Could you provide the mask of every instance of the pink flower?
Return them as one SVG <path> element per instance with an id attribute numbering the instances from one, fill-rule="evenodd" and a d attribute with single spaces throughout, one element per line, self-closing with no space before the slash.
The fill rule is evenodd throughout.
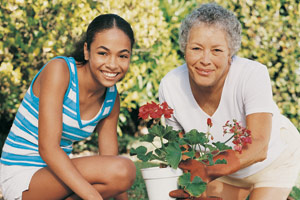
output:
<path id="1" fill-rule="evenodd" d="M 237 152 L 242 153 L 242 145 L 235 145 L 234 148 L 234 150 L 239 151 Z"/>
<path id="2" fill-rule="evenodd" d="M 225 134 L 229 133 L 234 135 L 229 139 L 233 138 L 233 144 L 235 144 L 234 149 L 239 152 L 241 153 L 242 152 L 242 148 L 246 146 L 247 144 L 251 144 L 252 143 L 251 132 L 249 129 L 242 127 L 240 123 L 235 120 L 233 120 L 233 124 L 230 124 L 228 120 L 225 125 L 223 127 L 223 133 Z"/>

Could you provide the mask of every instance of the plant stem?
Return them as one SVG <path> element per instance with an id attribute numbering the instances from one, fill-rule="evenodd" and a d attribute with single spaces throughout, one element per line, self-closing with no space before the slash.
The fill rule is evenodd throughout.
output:
<path id="1" fill-rule="evenodd" d="M 156 148 L 154 149 L 159 149 L 152 141 L 151 144 Z"/>
<path id="2" fill-rule="evenodd" d="M 229 139 L 224 142 L 225 145 L 228 141 L 229 141 L 234 137 L 234 133 Z"/>
<path id="3" fill-rule="evenodd" d="M 199 154 L 202 156 L 204 153 L 201 148 L 201 145 L 199 144 L 197 144 L 199 149 Z M 195 147 L 194 150 L 195 151 L 196 151 Z"/>
<path id="4" fill-rule="evenodd" d="M 161 148 L 158 148 L 154 143 L 150 143 L 156 148 L 154 149 L 159 150 L 165 157 L 165 151 L 160 149 Z M 166 161 L 162 159 L 161 159 L 161 161 Z M 164 148 L 164 147 L 163 146 L 163 148 Z"/>

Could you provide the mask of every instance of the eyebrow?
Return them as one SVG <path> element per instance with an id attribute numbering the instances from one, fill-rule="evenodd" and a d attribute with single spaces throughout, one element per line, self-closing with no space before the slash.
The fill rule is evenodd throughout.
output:
<path id="1" fill-rule="evenodd" d="M 213 48 L 226 48 L 226 46 L 224 45 L 212 45 Z"/>
<path id="2" fill-rule="evenodd" d="M 95 49 L 100 49 L 101 48 L 107 51 L 111 51 L 106 47 L 104 46 L 100 46 Z M 125 52 L 126 52 L 130 54 L 131 53 L 128 49 L 124 49 L 118 52 L 122 53 Z"/>
<path id="3" fill-rule="evenodd" d="M 215 47 L 222 46 L 226 46 L 223 44 L 214 44 L 211 46 Z M 202 44 L 198 42 L 191 42 L 191 44 L 196 44 L 202 46 Z"/>

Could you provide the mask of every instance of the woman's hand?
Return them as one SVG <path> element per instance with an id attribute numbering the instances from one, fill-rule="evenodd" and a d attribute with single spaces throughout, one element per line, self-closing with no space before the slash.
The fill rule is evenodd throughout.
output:
<path id="1" fill-rule="evenodd" d="M 180 162 L 179 167 L 180 168 L 185 172 L 190 172 L 191 176 L 191 181 L 197 176 L 201 178 L 204 182 L 208 183 L 217 178 L 226 175 L 228 175 L 237 171 L 240 169 L 240 162 L 236 155 L 236 152 L 232 150 L 227 150 L 223 152 L 222 152 L 213 158 L 214 162 L 219 159 L 221 160 L 225 159 L 227 162 L 227 164 L 217 164 L 210 166 L 208 166 L 205 164 L 193 159 L 184 160 Z M 189 199 L 190 195 L 183 190 L 181 189 L 179 190 L 174 190 L 169 193 L 170 196 L 174 198 L 187 199 Z"/>
<path id="2" fill-rule="evenodd" d="M 241 169 L 241 166 L 239 158 L 237 156 L 239 153 L 233 150 L 227 150 L 222 152 L 213 158 L 213 159 L 215 163 L 218 159 L 221 160 L 225 159 L 227 163 L 225 164 L 217 164 L 209 166 L 207 166 L 206 171 L 210 179 L 209 182 L 219 177 L 231 174 Z"/>
<path id="3" fill-rule="evenodd" d="M 182 200 L 187 200 L 192 199 L 190 195 L 182 189 L 177 189 L 179 190 L 174 190 L 169 193 L 169 195 L 170 197 Z M 200 198 L 193 198 L 193 200 L 200 200 Z"/>
<path id="4" fill-rule="evenodd" d="M 204 164 L 200 162 L 193 159 L 189 159 L 187 160 L 181 161 L 178 167 L 184 171 L 185 172 L 190 172 L 191 174 L 191 182 L 194 178 L 194 177 L 198 176 L 205 182 L 209 182 L 211 181 L 211 177 L 209 177 L 207 170 L 207 166 Z"/>
<path id="5" fill-rule="evenodd" d="M 193 159 L 190 159 L 183 161 L 179 164 L 179 168 L 180 168 L 184 171 L 190 172 L 191 174 L 191 180 L 193 180 L 195 176 L 199 176 L 203 181 L 207 183 L 217 178 L 222 176 L 231 174 L 239 170 L 240 168 L 240 162 L 236 155 L 237 154 L 235 151 L 231 150 L 227 150 L 223 152 L 222 152 L 213 158 L 214 162 L 219 159 L 221 160 L 225 159 L 227 163 L 228 164 L 217 164 L 209 166 Z"/>

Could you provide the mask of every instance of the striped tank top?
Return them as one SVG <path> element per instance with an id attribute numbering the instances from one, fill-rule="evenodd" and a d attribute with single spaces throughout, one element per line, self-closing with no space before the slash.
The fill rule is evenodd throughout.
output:
<path id="1" fill-rule="evenodd" d="M 1 158 L 1 163 L 8 165 L 17 165 L 42 167 L 46 166 L 46 164 L 39 155 L 38 146 L 38 126 L 39 104 L 39 99 L 33 93 L 32 86 L 37 77 L 46 65 L 45 65 L 34 78 L 19 108 L 3 148 Z M 90 136 L 93 131 L 100 120 L 108 116 L 113 108 L 117 93 L 117 89 L 115 85 L 109 88 L 107 88 L 103 105 L 97 115 L 91 120 L 81 120 L 79 106 L 79 91 L 77 71 L 76 64 L 74 58 L 60 56 L 53 59 L 61 58 L 67 62 L 70 74 L 70 79 L 68 88 L 63 100 L 63 120 L 62 135 L 60 145 L 68 156 L 72 151 L 73 142 L 82 140 Z"/>

